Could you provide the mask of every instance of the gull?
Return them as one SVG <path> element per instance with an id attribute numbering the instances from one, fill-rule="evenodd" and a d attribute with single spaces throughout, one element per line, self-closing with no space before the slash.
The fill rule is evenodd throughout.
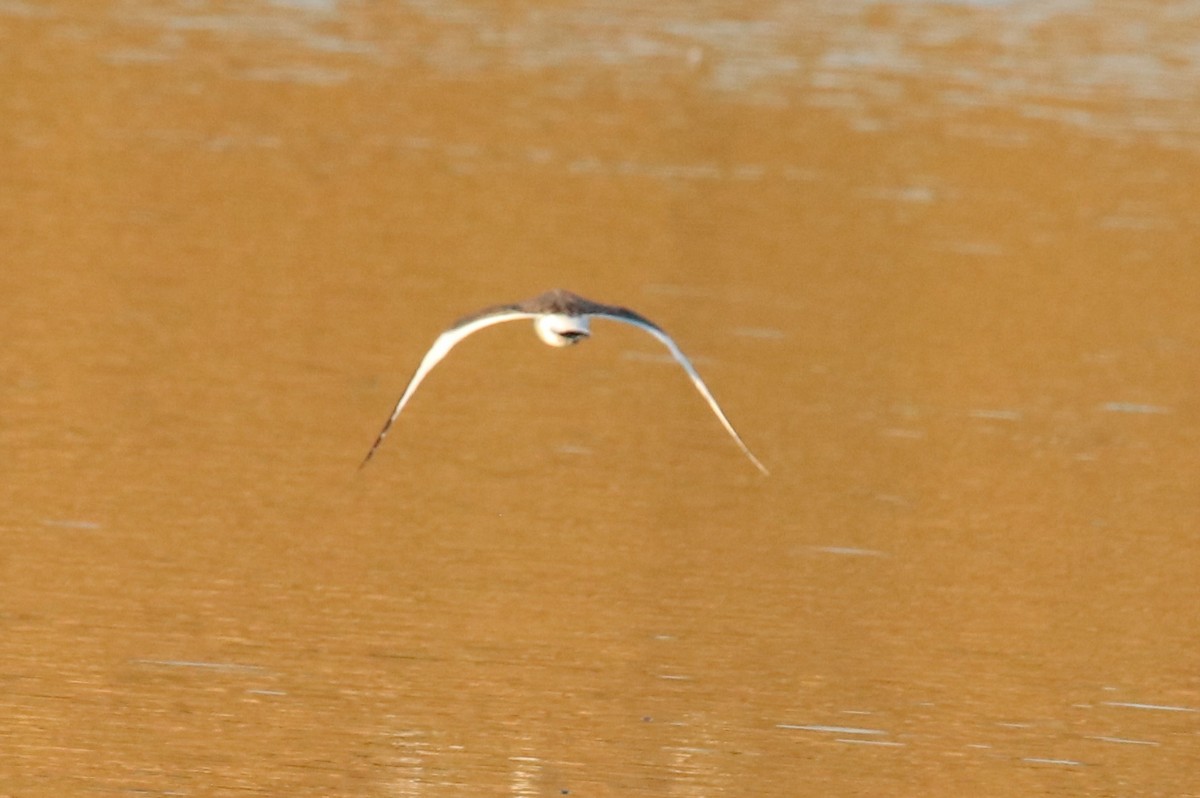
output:
<path id="1" fill-rule="evenodd" d="M 768 475 L 769 471 L 748 448 L 722 410 L 691 362 L 664 330 L 645 317 L 627 308 L 597 303 L 566 290 L 555 289 L 529 299 L 514 303 L 488 307 L 458 320 L 437 338 L 418 366 L 384 425 L 360 466 L 365 466 L 383 441 L 395 421 L 429 372 L 461 341 L 472 334 L 489 326 L 521 319 L 533 320 L 536 334 L 546 344 L 555 347 L 566 347 L 580 343 L 590 337 L 590 322 L 592 318 L 602 318 L 631 325 L 649 333 L 664 345 L 683 369 L 722 425 L 745 455 L 762 474 Z"/>

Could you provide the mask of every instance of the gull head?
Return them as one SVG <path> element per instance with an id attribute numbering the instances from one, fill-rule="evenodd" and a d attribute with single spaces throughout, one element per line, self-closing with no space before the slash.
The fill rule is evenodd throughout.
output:
<path id="1" fill-rule="evenodd" d="M 538 317 L 535 321 L 535 330 L 540 339 L 546 344 L 556 347 L 564 347 L 576 344 L 586 339 L 590 334 L 588 317 L 563 314 L 548 314 Z"/>

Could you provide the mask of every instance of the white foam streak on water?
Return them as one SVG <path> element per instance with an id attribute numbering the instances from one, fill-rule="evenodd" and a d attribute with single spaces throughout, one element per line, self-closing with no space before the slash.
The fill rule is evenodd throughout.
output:
<path id="1" fill-rule="evenodd" d="M 1020 761 L 1032 764 L 1058 765 L 1069 766 L 1080 766 L 1085 763 L 1076 760 L 1064 759 L 1033 757 L 1025 757 Z"/>
<path id="2" fill-rule="evenodd" d="M 815 724 L 813 725 L 777 724 L 777 728 L 792 730 L 812 731 L 814 732 L 857 735 L 886 735 L 887 731 L 876 729 Z"/>
<path id="3" fill-rule="evenodd" d="M 1162 705 L 1128 702 L 1103 702 L 1104 706 L 1127 708 L 1155 711 L 1178 712 L 1193 713 L 1200 712 L 1200 709 L 1190 707 L 1166 705 Z"/>
<path id="4" fill-rule="evenodd" d="M 1153 746 L 1157 746 L 1160 744 L 1153 741 L 1103 736 L 1096 736 L 1090 738 L 1098 741 L 1119 744 L 1134 745 Z"/>

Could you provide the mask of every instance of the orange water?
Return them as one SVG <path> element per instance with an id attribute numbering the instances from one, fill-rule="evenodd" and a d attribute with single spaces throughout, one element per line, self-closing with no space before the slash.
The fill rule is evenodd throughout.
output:
<path id="1" fill-rule="evenodd" d="M 1077 10 L 1070 4 L 813 4 L 794 13 L 771 4 L 224 2 L 0 2 L 0 416 L 0 795 L 647 795 L 1200 795 L 1200 552 L 1200 402 L 1200 179 L 1195 16 L 1184 3 Z M 599 320 L 587 346 L 552 352 L 518 324 L 489 329 L 461 345 L 428 379 L 369 468 L 355 469 L 420 356 L 447 322 L 479 307 L 557 287 L 636 308 L 674 333 L 772 477 L 757 475 L 652 338 Z"/>

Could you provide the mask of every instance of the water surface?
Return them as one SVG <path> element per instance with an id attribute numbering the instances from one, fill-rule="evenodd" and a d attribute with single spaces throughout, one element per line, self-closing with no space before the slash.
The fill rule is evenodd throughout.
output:
<path id="1" fill-rule="evenodd" d="M 3 245 L 0 375 L 0 671 L 4 794 L 586 795 L 1160 795 L 1194 793 L 1200 719 L 1198 583 L 1200 316 L 1196 13 L 1191 5 L 1058 2 L 732 4 L 243 2 L 0 0 L 0 241 Z M 445 323 L 478 307 L 557 287 L 637 308 L 675 334 L 772 477 L 760 478 L 652 338 L 601 321 L 587 346 L 551 352 L 519 324 L 490 329 L 462 345 L 429 379 L 368 469 L 355 470 L 411 370 Z"/>

